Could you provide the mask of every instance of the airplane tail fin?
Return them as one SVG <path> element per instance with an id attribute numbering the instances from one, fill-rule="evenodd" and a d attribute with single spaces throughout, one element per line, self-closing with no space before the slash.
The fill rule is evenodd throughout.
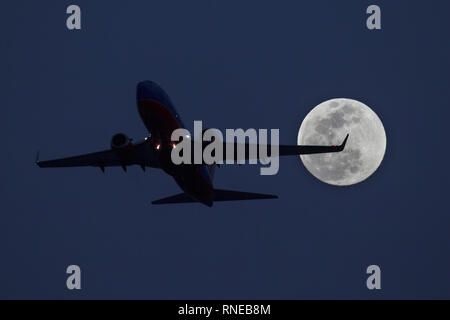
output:
<path id="1" fill-rule="evenodd" d="M 237 191 L 217 189 L 214 189 L 214 202 L 223 201 L 251 200 L 264 199 L 274 199 L 279 197 L 277 195 L 265 194 L 254 193 Z M 165 204 L 182 203 L 186 203 L 199 202 L 184 192 L 176 195 L 161 199 L 153 201 L 152 200 L 152 204 Z"/>

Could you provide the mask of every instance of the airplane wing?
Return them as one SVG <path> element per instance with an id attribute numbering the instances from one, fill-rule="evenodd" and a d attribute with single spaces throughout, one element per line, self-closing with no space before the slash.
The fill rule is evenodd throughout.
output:
<path id="1" fill-rule="evenodd" d="M 348 133 L 343 141 L 340 145 L 323 146 L 303 145 L 279 145 L 279 156 L 301 155 L 305 155 L 325 153 L 334 153 L 343 151 L 348 139 L 349 135 Z M 262 146 L 266 148 L 266 152 L 270 155 L 271 145 L 260 145 L 240 144 L 236 143 L 231 147 L 234 147 L 234 161 L 253 159 L 250 155 L 250 148 L 255 146 L 256 153 L 256 157 L 259 158 L 259 150 Z M 238 158 L 238 153 L 237 151 L 239 147 L 244 147 L 245 152 L 244 154 L 244 158 Z M 229 144 L 224 142 L 223 155 L 225 160 L 227 160 L 226 153 L 226 149 Z"/>
<path id="2" fill-rule="evenodd" d="M 39 152 L 35 163 L 41 168 L 58 167 L 74 167 L 87 166 L 100 167 L 103 172 L 105 167 L 116 166 L 120 166 L 126 170 L 126 167 L 132 165 L 139 165 L 144 169 L 147 167 L 159 168 L 159 161 L 153 152 L 150 144 L 145 141 L 122 149 L 114 150 L 112 149 L 86 154 L 70 157 L 44 161 L 39 161 Z"/>

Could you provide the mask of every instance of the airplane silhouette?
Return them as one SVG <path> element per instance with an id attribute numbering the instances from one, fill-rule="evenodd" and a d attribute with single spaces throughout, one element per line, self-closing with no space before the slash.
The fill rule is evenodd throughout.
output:
<path id="1" fill-rule="evenodd" d="M 126 172 L 127 166 L 138 165 L 145 171 L 146 167 L 162 169 L 173 178 L 184 192 L 173 196 L 153 201 L 152 204 L 159 204 L 199 202 L 211 207 L 217 201 L 264 199 L 279 198 L 275 195 L 254 193 L 217 189 L 213 187 L 214 172 L 216 165 L 198 164 L 185 164 L 175 165 L 171 159 L 171 152 L 175 145 L 171 138 L 172 132 L 176 129 L 184 127 L 179 115 L 166 92 L 157 83 L 150 81 L 144 81 L 137 84 L 137 105 L 140 116 L 150 134 L 143 141 L 135 143 L 123 133 L 116 134 L 112 137 L 110 149 L 98 152 L 71 157 L 45 161 L 39 161 L 39 151 L 35 162 L 40 168 L 57 167 L 68 167 L 89 166 L 98 167 L 104 172 L 106 167 L 119 166 Z M 287 146 L 279 145 L 279 156 L 340 152 L 344 150 L 348 137 L 348 133 L 341 145 L 325 146 L 299 146 L 295 145 Z M 245 158 L 248 159 L 249 144 L 245 144 Z M 266 146 L 270 149 L 270 145 Z"/>

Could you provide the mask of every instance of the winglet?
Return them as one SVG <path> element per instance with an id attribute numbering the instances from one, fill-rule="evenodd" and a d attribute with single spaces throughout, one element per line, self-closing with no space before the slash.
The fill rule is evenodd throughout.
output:
<path id="1" fill-rule="evenodd" d="M 349 134 L 347 134 L 344 140 L 340 146 L 339 147 L 339 148 L 341 151 L 344 150 L 346 144 L 349 136 Z"/>

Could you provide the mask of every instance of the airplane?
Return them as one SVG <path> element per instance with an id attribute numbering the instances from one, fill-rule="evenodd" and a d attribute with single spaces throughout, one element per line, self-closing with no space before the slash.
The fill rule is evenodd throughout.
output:
<path id="1" fill-rule="evenodd" d="M 165 204 L 199 202 L 211 208 L 214 202 L 221 201 L 262 199 L 278 198 L 277 195 L 255 193 L 218 189 L 213 188 L 213 181 L 216 164 L 209 165 L 205 164 L 184 164 L 176 165 L 172 162 L 170 154 L 175 145 L 171 139 L 172 132 L 179 128 L 185 128 L 179 114 L 167 94 L 159 85 L 152 81 L 143 81 L 138 83 L 136 96 L 138 112 L 149 134 L 144 140 L 136 143 L 123 133 L 116 133 L 111 140 L 111 148 L 107 150 L 54 160 L 40 161 L 38 152 L 35 163 L 41 168 L 58 167 L 75 167 L 86 166 L 99 167 L 104 173 L 106 167 L 122 167 L 126 173 L 128 166 L 139 165 L 144 172 L 147 167 L 161 169 L 174 179 L 183 192 L 176 195 L 153 201 L 152 204 Z M 347 135 L 341 145 L 325 146 L 301 146 L 293 145 L 289 146 L 279 145 L 279 156 L 340 152 L 344 150 L 349 135 Z M 248 143 L 245 148 L 248 150 Z M 249 157 L 246 152 L 245 157 Z"/>

